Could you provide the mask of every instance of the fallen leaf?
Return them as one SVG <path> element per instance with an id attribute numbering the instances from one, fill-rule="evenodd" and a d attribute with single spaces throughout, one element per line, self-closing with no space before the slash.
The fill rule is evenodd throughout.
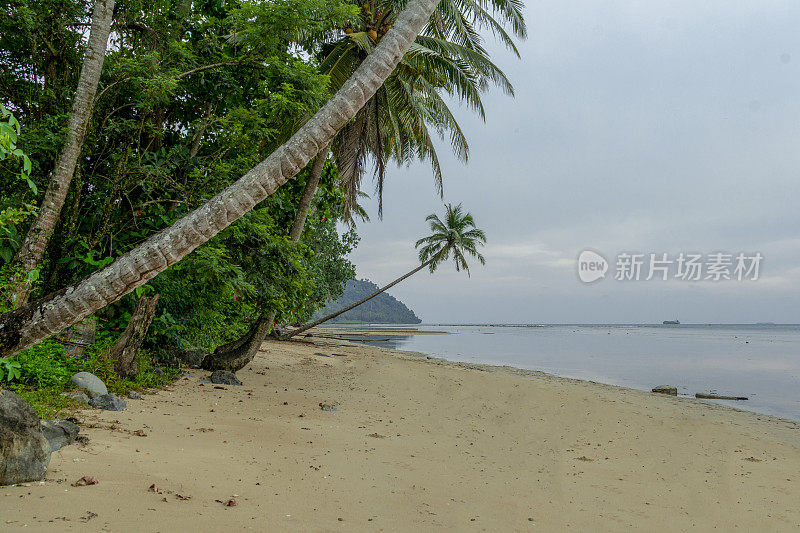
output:
<path id="1" fill-rule="evenodd" d="M 84 476 L 71 485 L 75 487 L 81 486 L 94 485 L 99 483 L 98 479 L 92 476 Z"/>
<path id="2" fill-rule="evenodd" d="M 190 498 L 191 497 L 186 497 L 180 494 L 176 494 L 176 497 L 180 500 L 189 500 Z"/>
<path id="3" fill-rule="evenodd" d="M 236 506 L 238 505 L 236 500 L 235 499 L 231 499 L 227 501 L 223 504 L 227 507 L 231 507 Z"/>
<path id="4" fill-rule="evenodd" d="M 133 434 L 140 437 L 147 437 L 147 433 L 142 429 L 140 429 L 135 431 L 134 430 Z"/>

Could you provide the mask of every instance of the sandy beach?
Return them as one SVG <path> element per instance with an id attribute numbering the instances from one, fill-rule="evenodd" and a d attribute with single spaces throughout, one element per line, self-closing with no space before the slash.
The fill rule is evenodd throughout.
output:
<path id="1" fill-rule="evenodd" d="M 689 400 L 507 368 L 447 363 L 412 354 L 356 345 L 328 338 L 305 342 L 267 342 L 253 363 L 237 374 L 245 385 L 218 387 L 201 381 L 209 373 L 193 369 L 168 388 L 129 402 L 123 413 L 88 410 L 77 413 L 89 442 L 73 445 L 53 454 L 46 482 L 0 488 L 0 523 L 3 529 L 122 531 L 225 531 L 243 529 L 262 531 L 712 531 L 791 531 L 800 526 L 800 423 Z M 97 477 L 99 484 L 75 487 L 71 484 L 84 475 Z M 320 404 L 334 406 L 336 411 L 321 410 Z"/>

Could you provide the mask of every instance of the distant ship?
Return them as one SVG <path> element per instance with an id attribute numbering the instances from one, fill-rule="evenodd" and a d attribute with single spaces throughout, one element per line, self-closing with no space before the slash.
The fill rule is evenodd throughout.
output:
<path id="1" fill-rule="evenodd" d="M 672 321 L 668 320 L 663 321 L 662 325 L 680 325 L 680 321 L 676 319 L 677 320 Z"/>

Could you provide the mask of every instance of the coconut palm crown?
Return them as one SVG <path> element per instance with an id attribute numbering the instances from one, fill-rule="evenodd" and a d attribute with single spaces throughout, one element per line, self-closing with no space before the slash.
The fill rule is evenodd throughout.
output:
<path id="1" fill-rule="evenodd" d="M 419 249 L 419 259 L 421 264 L 428 264 L 429 271 L 433 273 L 440 264 L 447 261 L 451 256 L 455 264 L 456 271 L 464 271 L 470 275 L 467 257 L 476 258 L 483 266 L 485 259 L 478 249 L 486 244 L 486 236 L 484 232 L 476 227 L 472 215 L 464 211 L 461 204 L 455 206 L 447 203 L 444 220 L 440 219 L 438 215 L 432 214 L 425 218 L 432 233 L 428 236 L 418 240 L 414 246 Z"/>
<path id="2" fill-rule="evenodd" d="M 358 114 L 341 131 L 332 146 L 346 198 L 346 217 L 353 208 L 368 158 L 374 162 L 379 216 L 382 211 L 382 192 L 387 161 L 392 160 L 399 165 L 406 165 L 416 160 L 430 161 L 438 194 L 443 195 L 443 177 L 434 143 L 434 135 L 448 138 L 457 159 L 467 162 L 469 149 L 466 138 L 446 102 L 447 97 L 463 102 L 483 119 L 485 115 L 481 94 L 493 83 L 513 97 L 513 87 L 505 75 L 490 59 L 479 31 L 486 28 L 518 56 L 517 50 L 510 35 L 503 29 L 506 24 L 517 38 L 525 38 L 526 32 L 520 1 L 478 0 L 466 2 L 442 0 L 424 31 L 412 44 L 395 71 Z M 320 69 L 330 76 L 332 88 L 338 89 L 395 23 L 395 17 L 406 3 L 401 0 L 380 0 L 376 2 L 360 2 L 360 15 L 338 35 L 322 47 Z"/>

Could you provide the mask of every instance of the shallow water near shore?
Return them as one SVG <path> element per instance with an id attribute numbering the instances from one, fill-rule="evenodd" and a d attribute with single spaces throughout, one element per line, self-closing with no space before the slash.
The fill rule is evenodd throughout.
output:
<path id="1" fill-rule="evenodd" d="M 709 401 L 733 407 L 800 421 L 800 325 L 491 325 L 421 325 L 409 326 L 374 325 L 369 327 L 384 330 L 396 329 L 445 332 L 453 335 L 416 335 L 412 333 L 366 337 L 361 343 L 401 350 L 416 351 L 454 361 L 510 366 L 541 371 L 559 376 L 593 381 L 645 390 L 664 384 L 677 386 L 679 395 L 693 396 L 697 392 L 749 397 L 747 401 Z"/>

